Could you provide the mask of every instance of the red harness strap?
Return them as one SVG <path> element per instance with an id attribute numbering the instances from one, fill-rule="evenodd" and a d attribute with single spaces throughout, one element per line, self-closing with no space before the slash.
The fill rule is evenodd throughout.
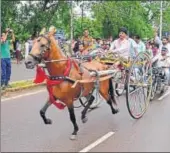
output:
<path id="1" fill-rule="evenodd" d="M 55 105 L 56 107 L 60 109 L 64 109 L 66 105 L 62 104 L 64 103 L 56 102 L 56 101 L 53 95 L 52 91 L 52 87 L 53 85 L 57 85 L 63 82 L 65 80 L 50 80 L 50 78 L 46 75 L 45 70 L 41 67 L 37 66 L 36 77 L 34 81 L 34 83 L 42 83 L 45 79 L 46 81 L 47 89 L 49 93 L 49 98 L 51 103 Z M 63 75 L 66 76 L 68 76 L 70 72 L 71 68 L 71 61 L 69 58 L 67 61 L 67 67 Z"/>

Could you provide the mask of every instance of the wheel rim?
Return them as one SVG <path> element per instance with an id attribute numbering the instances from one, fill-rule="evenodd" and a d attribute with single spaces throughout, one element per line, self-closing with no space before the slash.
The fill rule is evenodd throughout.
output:
<path id="1" fill-rule="evenodd" d="M 137 119 L 143 116 L 143 115 L 146 111 L 150 100 L 152 85 L 152 78 L 151 63 L 149 58 L 146 54 L 142 53 L 139 53 L 137 57 L 132 64 L 130 69 L 129 71 L 129 75 L 127 78 L 127 89 L 126 96 L 127 106 L 129 113 L 133 118 Z M 141 59 L 145 59 L 146 62 L 141 62 L 140 63 Z M 135 89 L 131 91 L 130 88 L 132 87 L 136 88 Z M 139 72 L 137 71 L 138 69 L 139 71 Z"/>

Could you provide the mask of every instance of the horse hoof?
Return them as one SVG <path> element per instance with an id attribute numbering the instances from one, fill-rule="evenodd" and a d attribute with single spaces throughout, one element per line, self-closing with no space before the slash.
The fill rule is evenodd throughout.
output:
<path id="1" fill-rule="evenodd" d="M 70 138 L 70 140 L 75 140 L 76 139 L 76 135 L 71 135 Z"/>
<path id="2" fill-rule="evenodd" d="M 113 114 L 117 114 L 119 111 L 119 109 L 114 109 L 116 110 L 112 111 Z"/>
<path id="3" fill-rule="evenodd" d="M 52 120 L 50 119 L 46 119 L 45 124 L 52 124 Z"/>
<path id="4" fill-rule="evenodd" d="M 85 123 L 87 122 L 88 118 L 86 117 L 82 119 L 82 122 Z"/>

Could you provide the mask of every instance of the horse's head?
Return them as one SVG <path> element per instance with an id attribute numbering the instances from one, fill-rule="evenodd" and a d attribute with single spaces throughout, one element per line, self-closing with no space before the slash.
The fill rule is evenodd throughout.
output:
<path id="1" fill-rule="evenodd" d="M 35 66 L 36 65 L 40 63 L 41 63 L 42 60 L 46 60 L 48 57 L 48 55 L 50 51 L 51 46 L 51 42 L 50 35 L 48 34 L 43 34 L 45 35 L 40 35 L 35 41 L 29 54 L 25 60 L 25 62 L 26 68 L 31 69 L 33 69 Z"/>

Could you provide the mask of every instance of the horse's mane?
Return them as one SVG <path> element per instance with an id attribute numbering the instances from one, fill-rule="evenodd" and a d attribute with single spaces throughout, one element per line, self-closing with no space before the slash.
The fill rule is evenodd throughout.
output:
<path id="1" fill-rule="evenodd" d="M 66 56 L 61 49 L 56 41 L 55 37 L 52 35 L 51 34 L 50 39 L 52 43 L 52 46 L 53 44 L 56 48 L 56 52 L 57 50 L 62 56 L 66 57 Z"/>

